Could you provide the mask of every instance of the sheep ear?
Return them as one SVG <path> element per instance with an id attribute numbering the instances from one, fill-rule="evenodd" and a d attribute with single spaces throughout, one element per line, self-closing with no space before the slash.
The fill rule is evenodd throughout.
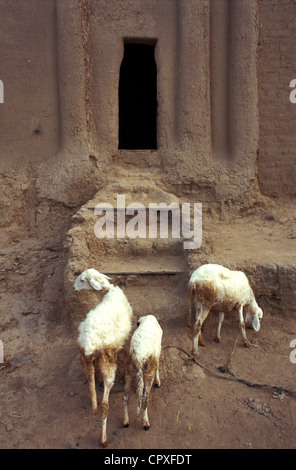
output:
<path id="1" fill-rule="evenodd" d="M 252 327 L 253 325 L 254 330 L 258 332 L 260 329 L 260 321 L 257 313 L 256 312 L 253 318 Z"/>
<path id="2" fill-rule="evenodd" d="M 90 279 L 89 282 L 92 287 L 96 290 L 102 290 L 102 286 L 101 283 L 94 279 Z"/>

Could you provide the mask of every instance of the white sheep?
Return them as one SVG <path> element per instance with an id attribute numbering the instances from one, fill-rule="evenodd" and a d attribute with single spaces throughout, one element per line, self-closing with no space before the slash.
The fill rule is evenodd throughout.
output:
<path id="1" fill-rule="evenodd" d="M 83 372 L 86 374 L 89 384 L 93 413 L 97 415 L 98 409 L 98 405 L 95 386 L 95 371 L 100 371 L 104 384 L 104 388 L 103 397 L 101 405 L 102 421 L 102 427 L 100 441 L 101 445 L 107 447 L 107 433 L 106 431 L 109 406 L 108 400 L 110 391 L 114 383 L 117 366 L 117 354 L 123 347 L 129 335 L 132 325 L 132 308 L 122 290 L 108 282 L 110 278 L 93 269 L 86 269 L 76 280 L 74 284 L 74 289 L 77 290 L 85 289 L 90 290 L 94 289 L 99 297 L 99 292 L 104 295 L 102 301 L 93 309 L 88 313 L 84 321 L 80 323 L 78 328 L 79 332 L 78 342 L 80 350 L 80 360 Z"/>
<path id="2" fill-rule="evenodd" d="M 142 420 L 144 429 L 148 430 L 150 426 L 148 415 L 148 399 L 151 388 L 155 379 L 155 386 L 160 387 L 161 383 L 159 375 L 159 360 L 161 352 L 161 344 L 163 331 L 154 315 L 142 316 L 138 321 L 138 326 L 133 335 L 130 344 L 129 352 L 126 365 L 125 376 L 125 385 L 123 399 L 124 417 L 123 424 L 124 428 L 129 426 L 128 406 L 129 394 L 133 372 L 136 371 L 137 383 L 137 415 L 142 409 Z"/>
<path id="3" fill-rule="evenodd" d="M 219 320 L 216 341 L 221 342 L 220 330 L 224 319 L 224 314 L 233 310 L 237 310 L 239 315 L 239 320 L 245 346 L 249 346 L 245 329 L 245 322 L 251 322 L 255 331 L 259 331 L 260 327 L 260 321 L 263 317 L 263 313 L 256 301 L 248 279 L 244 273 L 240 271 L 232 271 L 222 266 L 215 264 L 207 264 L 201 266 L 192 273 L 188 285 L 189 313 L 189 326 L 191 326 L 192 312 L 192 301 L 195 307 L 195 322 L 193 328 L 193 336 L 192 353 L 197 355 L 201 335 L 201 328 L 206 318 L 210 311 L 219 312 Z"/>

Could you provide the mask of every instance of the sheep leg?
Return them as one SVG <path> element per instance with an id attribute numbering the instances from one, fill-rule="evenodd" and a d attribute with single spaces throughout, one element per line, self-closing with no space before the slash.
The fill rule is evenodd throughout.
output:
<path id="1" fill-rule="evenodd" d="M 123 398 L 123 408 L 124 412 L 123 427 L 128 427 L 129 425 L 128 407 L 129 399 L 129 394 L 131 386 L 132 374 L 132 365 L 128 364 L 125 369 L 125 384 Z"/>
<path id="2" fill-rule="evenodd" d="M 217 333 L 215 340 L 220 343 L 221 341 L 221 327 L 224 320 L 224 312 L 220 312 L 219 315 L 219 319 Z"/>
<path id="3" fill-rule="evenodd" d="M 198 345 L 200 341 L 200 337 L 202 342 L 204 342 L 202 337 L 201 334 L 201 329 L 202 325 L 206 318 L 210 310 L 210 309 L 205 307 L 201 304 L 199 304 L 199 313 L 196 319 L 193 329 L 193 337 L 192 350 L 192 354 L 197 355 L 198 353 Z"/>
<path id="4" fill-rule="evenodd" d="M 101 405 L 102 425 L 100 440 L 100 444 L 104 447 L 108 446 L 107 435 L 107 420 L 109 408 L 109 395 L 115 380 L 115 375 L 117 366 L 116 363 L 110 362 L 107 361 L 101 363 L 101 371 L 103 379 L 104 384 L 104 388 L 103 397 Z"/>
<path id="5" fill-rule="evenodd" d="M 196 314 L 199 310 L 199 306 L 197 300 L 196 302 L 195 293 L 195 288 L 196 287 L 192 286 L 188 289 L 188 326 L 191 327 L 192 325 L 192 305 L 194 302 L 195 312 L 195 316 L 196 318 Z M 199 343 L 201 346 L 205 346 L 206 344 L 202 336 L 202 334 L 200 331 Z"/>
<path id="6" fill-rule="evenodd" d="M 102 427 L 100 439 L 100 444 L 104 447 L 108 446 L 107 435 L 107 420 L 109 408 L 109 395 L 114 382 L 115 376 L 115 370 L 111 371 L 109 376 L 104 376 L 104 390 L 102 402 L 101 406 L 102 422 Z"/>
<path id="7" fill-rule="evenodd" d="M 245 323 L 243 315 L 243 305 L 240 305 L 239 308 L 239 321 L 243 338 L 245 347 L 249 347 L 250 345 L 250 344 L 247 338 L 246 333 L 245 327 Z"/>
<path id="8" fill-rule="evenodd" d="M 196 315 L 196 321 L 201 312 L 202 306 L 194 297 L 194 303 Z M 202 331 L 202 323 L 201 325 L 199 335 L 198 344 L 200 344 L 202 346 L 206 346 L 206 343 L 204 339 L 203 340 Z M 195 329 L 195 324 L 194 327 Z M 197 313 L 198 312 L 200 313 Z"/>
<path id="9" fill-rule="evenodd" d="M 82 370 L 85 374 L 87 378 L 89 386 L 89 390 L 91 398 L 93 414 L 96 415 L 98 412 L 98 404 L 95 386 L 95 370 L 94 363 L 93 359 L 88 359 L 83 355 L 81 353 L 80 359 Z"/>
<path id="10" fill-rule="evenodd" d="M 157 360 L 155 376 L 155 387 L 159 388 L 161 385 L 161 383 L 159 373 L 159 357 Z"/>
<path id="11" fill-rule="evenodd" d="M 153 384 L 154 378 L 154 373 L 151 379 L 151 376 L 149 380 L 148 376 L 144 381 L 144 390 L 142 402 L 142 408 L 143 412 L 142 417 L 143 428 L 146 430 L 150 430 L 150 424 L 148 416 L 148 400 L 149 394 Z"/>

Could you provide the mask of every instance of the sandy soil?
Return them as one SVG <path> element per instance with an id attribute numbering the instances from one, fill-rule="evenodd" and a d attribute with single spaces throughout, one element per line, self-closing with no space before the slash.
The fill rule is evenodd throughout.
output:
<path id="1" fill-rule="evenodd" d="M 123 385 L 122 366 L 120 362 L 115 385 L 111 393 L 108 426 L 109 449 L 249 449 L 294 448 L 296 423 L 296 365 L 290 362 L 290 341 L 296 337 L 295 319 L 266 312 L 260 331 L 248 330 L 247 334 L 252 343 L 252 348 L 244 348 L 236 320 L 229 318 L 222 327 L 222 343 L 213 342 L 218 318 L 210 315 L 205 324 L 204 335 L 207 345 L 201 349 L 196 363 L 188 354 L 191 347 L 191 335 L 186 323 L 186 312 L 181 306 L 174 316 L 162 324 L 164 330 L 163 347 L 160 370 L 162 386 L 152 390 L 149 406 L 151 428 L 148 432 L 142 429 L 140 417 L 135 414 L 136 396 L 132 394 L 130 402 L 130 426 L 126 429 L 122 428 L 122 395 Z M 64 449 L 73 448 L 86 449 L 99 448 L 100 416 L 93 416 L 86 380 L 81 371 L 76 343 L 77 334 L 62 312 L 64 260 L 62 243 L 51 244 L 32 238 L 24 238 L 18 230 L 7 229 L 2 231 L 0 255 L 0 279 L 1 313 L 0 338 L 4 345 L 5 362 L 0 365 L 0 447 L 8 449 Z M 255 384 L 266 384 L 264 388 L 241 382 L 225 371 L 225 365 L 239 378 Z M 261 247 L 258 239 L 253 245 L 259 256 Z M 226 237 L 223 244 L 233 243 Z M 102 392 L 98 382 L 98 393 L 100 397 Z"/>

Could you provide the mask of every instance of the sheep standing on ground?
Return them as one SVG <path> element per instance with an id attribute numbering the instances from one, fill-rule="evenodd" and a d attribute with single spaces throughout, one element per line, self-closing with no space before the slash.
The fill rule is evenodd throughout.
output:
<path id="1" fill-rule="evenodd" d="M 98 405 L 95 386 L 95 371 L 100 371 L 104 384 L 104 389 L 101 407 L 102 419 L 102 428 L 100 440 L 101 445 L 107 446 L 107 435 L 106 431 L 109 406 L 108 400 L 110 391 L 114 383 L 117 366 L 117 354 L 123 347 L 131 330 L 132 324 L 132 309 L 126 297 L 120 288 L 115 286 L 108 281 L 108 277 L 93 269 L 88 269 L 81 274 L 76 280 L 74 284 L 75 290 L 85 289 L 98 291 L 104 295 L 102 301 L 93 309 L 88 313 L 85 320 L 81 322 L 78 329 L 79 331 L 78 343 L 80 348 L 80 360 L 83 372 L 85 373 L 88 380 L 92 404 L 93 413 L 97 415 L 98 409 Z"/>
<path id="2" fill-rule="evenodd" d="M 123 426 L 128 428 L 129 424 L 128 408 L 129 394 L 133 371 L 136 370 L 137 382 L 137 415 L 141 409 L 143 413 L 142 420 L 144 429 L 148 430 L 150 426 L 147 407 L 149 394 L 155 379 L 155 386 L 160 387 L 161 383 L 159 376 L 159 361 L 161 350 L 162 330 L 155 316 L 151 315 L 141 317 L 138 321 L 138 327 L 135 331 L 132 337 L 126 365 L 125 378 L 125 385 L 123 398 L 124 416 Z"/>
<path id="3" fill-rule="evenodd" d="M 263 317 L 263 313 L 256 301 L 248 279 L 244 273 L 240 271 L 232 271 L 222 266 L 215 264 L 206 264 L 195 270 L 191 276 L 188 285 L 189 309 L 189 324 L 191 327 L 192 311 L 192 301 L 196 311 L 195 322 L 193 328 L 193 336 L 192 353 L 197 354 L 202 325 L 210 311 L 214 311 L 219 313 L 219 320 L 216 341 L 221 342 L 220 330 L 224 319 L 224 314 L 233 310 L 237 310 L 239 314 L 239 320 L 245 346 L 249 346 L 245 329 L 245 322 L 251 322 L 255 331 L 259 331 L 260 327 L 260 321 Z"/>

